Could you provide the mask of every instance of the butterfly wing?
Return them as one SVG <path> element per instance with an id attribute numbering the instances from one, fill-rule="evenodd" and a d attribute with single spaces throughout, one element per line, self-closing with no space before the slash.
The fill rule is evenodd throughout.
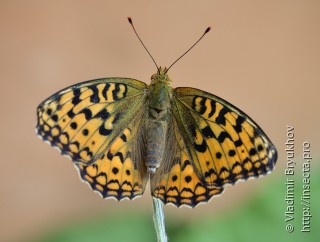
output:
<path id="1" fill-rule="evenodd" d="M 103 197 L 114 197 L 119 200 L 125 197 L 132 198 L 143 193 L 147 179 L 147 174 L 145 169 L 141 149 L 139 136 L 146 112 L 145 105 L 147 84 L 136 80 L 123 78 L 108 78 L 94 80 L 78 84 L 65 89 L 53 95 L 39 105 L 37 112 L 38 116 L 37 132 L 39 136 L 73 160 L 80 172 L 81 178 L 89 183 L 92 188 L 100 192 Z"/>
<path id="2" fill-rule="evenodd" d="M 240 180 L 244 180 L 266 174 L 272 170 L 275 164 L 277 157 L 277 153 L 274 146 L 259 126 L 244 113 L 229 103 L 222 99 L 209 93 L 197 89 L 180 87 L 174 90 L 171 106 L 172 106 L 172 118 L 176 127 L 173 132 L 176 136 L 169 143 L 175 142 L 179 144 L 180 149 L 174 152 L 172 156 L 168 157 L 163 163 L 171 164 L 161 169 L 155 177 L 153 184 L 153 196 L 160 198 L 164 203 L 171 202 L 178 206 L 183 204 L 194 207 L 200 202 L 208 201 L 212 196 L 221 193 L 225 185 L 229 184 L 233 184 Z M 189 191 L 188 195 L 189 199 L 185 200 L 185 188 Z"/>
<path id="3" fill-rule="evenodd" d="M 194 207 L 200 203 L 209 201 L 212 196 L 217 195 L 223 192 L 223 188 L 219 187 L 208 188 L 203 185 L 195 171 L 191 161 L 192 159 L 182 138 L 175 120 L 170 120 L 171 127 L 168 131 L 168 137 L 166 145 L 166 153 L 162 162 L 156 173 L 151 178 L 151 186 L 152 196 L 161 199 L 165 204 L 170 203 L 178 207 L 184 205 Z"/>
<path id="4" fill-rule="evenodd" d="M 239 180 L 244 180 L 266 174 L 272 170 L 276 162 L 277 156 L 277 152 L 274 146 L 262 130 L 249 116 L 226 101 L 212 94 L 193 88 L 176 88 L 174 92 L 173 105 L 173 112 L 183 139 L 187 143 L 188 150 L 193 162 L 196 172 L 205 186 L 210 187 L 221 187 L 227 184 L 233 184 Z"/>
<path id="5" fill-rule="evenodd" d="M 102 157 L 90 165 L 86 165 L 79 163 L 74 163 L 78 170 L 81 178 L 89 184 L 92 189 L 98 192 L 105 198 L 112 197 L 121 200 L 125 198 L 133 199 L 137 196 L 142 195 L 145 189 L 148 179 L 144 158 L 143 140 L 139 139 L 142 135 L 141 133 L 143 122 L 138 122 L 143 119 L 143 117 L 144 113 L 142 112 L 137 114 L 137 118 L 125 128 L 119 136 L 113 141 L 108 150 L 104 153 Z"/>

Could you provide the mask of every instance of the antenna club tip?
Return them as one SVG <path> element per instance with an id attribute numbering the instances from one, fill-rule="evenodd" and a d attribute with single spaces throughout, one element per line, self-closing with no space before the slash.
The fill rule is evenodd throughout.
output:
<path id="1" fill-rule="evenodd" d="M 206 27 L 208 28 L 206 29 L 204 34 L 208 33 L 211 29 L 211 26 L 208 26 L 210 27 Z"/>
<path id="2" fill-rule="evenodd" d="M 131 17 L 127 17 L 128 20 L 131 25 L 132 25 L 133 22 L 132 21 Z"/>

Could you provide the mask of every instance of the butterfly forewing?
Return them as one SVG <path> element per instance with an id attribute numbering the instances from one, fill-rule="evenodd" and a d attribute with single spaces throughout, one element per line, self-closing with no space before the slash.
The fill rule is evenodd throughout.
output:
<path id="1" fill-rule="evenodd" d="M 131 121 L 134 114 L 144 106 L 146 84 L 132 79 L 116 78 L 109 78 L 90 81 L 67 88 L 55 94 L 38 106 L 38 119 L 37 132 L 44 140 L 49 141 L 51 145 L 56 146 L 65 154 L 71 157 L 74 161 L 86 164 L 90 164 L 99 158 L 109 146 L 111 141 L 121 133 L 127 123 Z"/>
<path id="2" fill-rule="evenodd" d="M 190 144 L 186 146 L 191 157 L 191 162 L 196 173 L 204 185 L 209 188 L 216 187 L 221 187 L 227 184 L 233 184 L 238 180 L 261 176 L 271 171 L 275 164 L 277 157 L 276 149 L 268 138 L 257 124 L 241 111 L 222 99 L 209 93 L 193 88 L 177 88 L 174 90 L 172 110 L 182 136 L 185 142 Z"/>

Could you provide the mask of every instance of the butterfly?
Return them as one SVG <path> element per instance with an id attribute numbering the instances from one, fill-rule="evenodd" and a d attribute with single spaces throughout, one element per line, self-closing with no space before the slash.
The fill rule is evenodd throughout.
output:
<path id="1" fill-rule="evenodd" d="M 168 73 L 168 69 L 159 67 L 156 74 L 152 75 L 150 85 L 131 78 L 106 78 L 87 81 L 66 88 L 54 94 L 39 105 L 37 109 L 37 125 L 36 130 L 39 137 L 56 147 L 73 161 L 80 174 L 81 179 L 87 183 L 104 198 L 131 199 L 142 195 L 150 179 L 151 195 L 166 204 L 183 205 L 194 207 L 202 202 L 207 202 L 214 196 L 222 193 L 226 185 L 234 184 L 238 181 L 245 180 L 267 174 L 274 168 L 277 158 L 276 148 L 258 125 L 246 114 L 231 104 L 219 97 L 204 91 L 189 87 L 172 88 L 172 80 Z"/>

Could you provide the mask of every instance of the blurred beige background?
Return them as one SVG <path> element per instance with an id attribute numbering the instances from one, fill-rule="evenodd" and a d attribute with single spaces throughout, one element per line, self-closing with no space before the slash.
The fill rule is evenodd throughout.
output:
<path id="1" fill-rule="evenodd" d="M 1 133 L 0 146 L 1 150 L 0 189 L 0 241 L 8 241 L 22 238 L 57 225 L 62 221 L 75 220 L 98 214 L 102 211 L 138 211 L 151 214 L 151 199 L 148 191 L 142 198 L 119 203 L 113 200 L 103 200 L 79 180 L 78 175 L 71 162 L 37 137 L 34 132 L 37 105 L 51 94 L 67 86 L 83 81 L 97 78 L 114 76 L 135 78 L 149 83 L 149 78 L 157 70 L 134 34 L 126 18 L 131 15 L 139 34 L 160 66 L 168 66 L 193 43 L 209 25 L 214 28 L 193 50 L 171 69 L 170 73 L 174 81 L 174 86 L 191 86 L 213 93 L 229 101 L 247 113 L 261 126 L 278 148 L 279 158 L 275 171 L 266 177 L 231 187 L 220 197 L 195 209 L 178 209 L 171 207 L 166 209 L 167 216 L 180 216 L 186 219 L 196 218 L 211 213 L 212 217 L 237 205 L 239 200 L 244 203 L 256 192 L 277 176 L 282 176 L 286 159 L 285 155 L 286 125 L 294 126 L 297 164 L 301 154 L 302 141 L 310 141 L 313 157 L 319 156 L 319 132 L 320 114 L 319 110 L 320 46 L 320 2 L 315 0 L 259 1 L 139 1 L 45 1 L 2 1 L 0 3 L 0 72 L 1 86 L 0 93 Z"/>

